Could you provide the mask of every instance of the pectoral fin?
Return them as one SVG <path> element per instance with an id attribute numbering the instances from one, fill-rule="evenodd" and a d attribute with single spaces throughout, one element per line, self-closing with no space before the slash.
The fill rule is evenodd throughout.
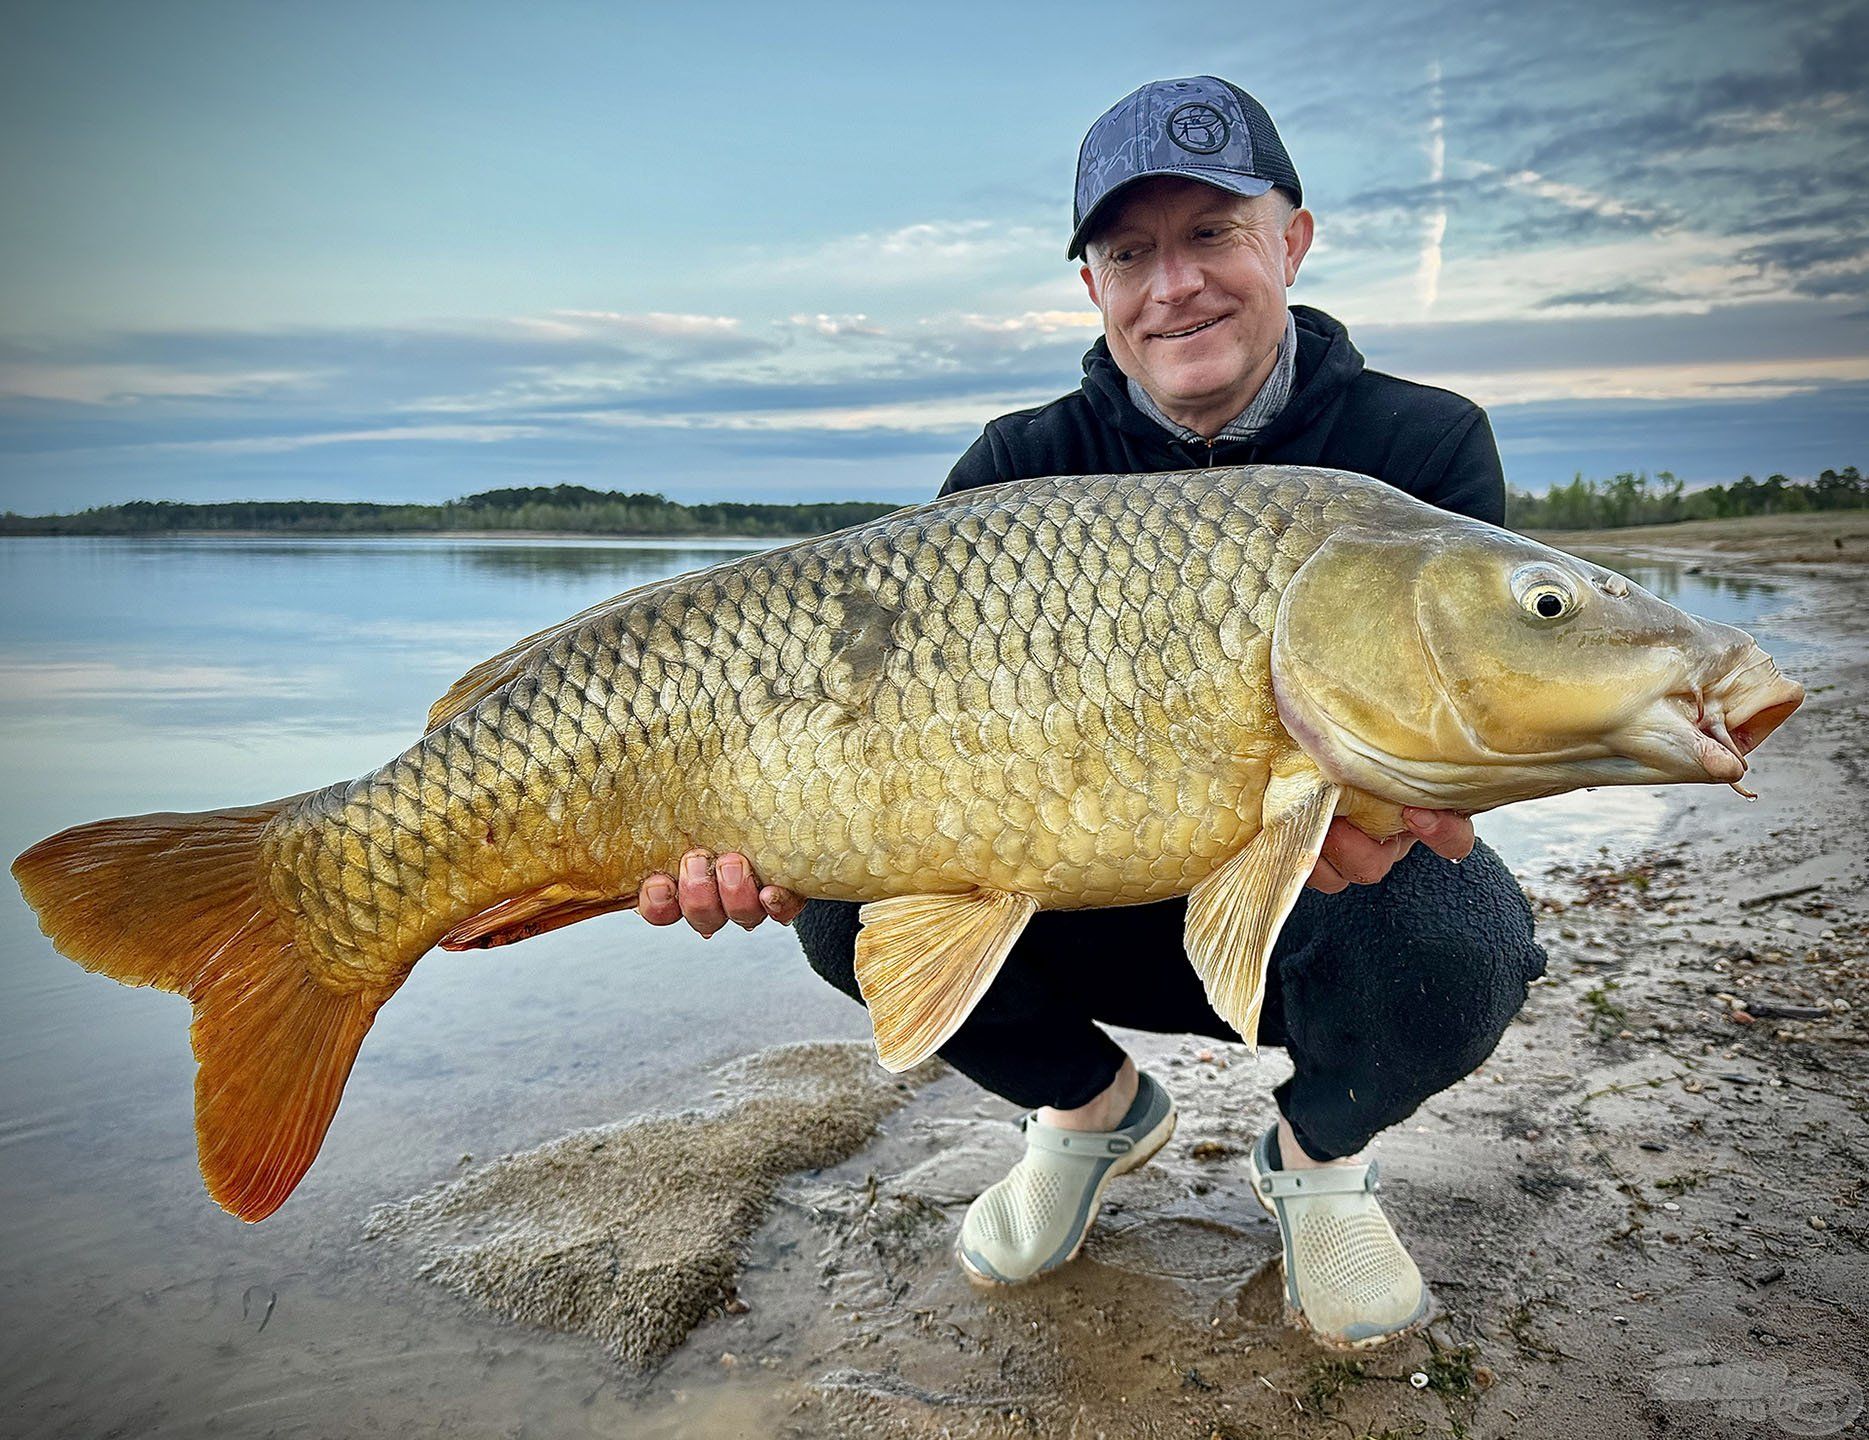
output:
<path id="1" fill-rule="evenodd" d="M 979 888 L 965 893 L 905 896 L 866 904 L 859 913 L 862 926 L 856 941 L 855 974 L 871 1016 L 880 1063 L 895 1073 L 909 1069 L 937 1050 L 962 1023 L 989 986 L 1038 904 L 1031 897 Z"/>
<path id="2" fill-rule="evenodd" d="M 1317 860 L 1339 797 L 1339 788 L 1308 767 L 1298 775 L 1275 777 L 1267 791 L 1262 829 L 1248 845 L 1194 889 L 1188 900 L 1184 945 L 1215 1009 L 1251 1047 L 1255 1044 L 1269 958 L 1279 932 Z"/>

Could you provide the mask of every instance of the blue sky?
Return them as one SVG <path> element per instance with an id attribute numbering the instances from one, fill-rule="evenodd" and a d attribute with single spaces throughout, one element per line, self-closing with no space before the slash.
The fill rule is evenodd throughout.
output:
<path id="1" fill-rule="evenodd" d="M 1293 297 L 1340 316 L 1374 366 L 1461 390 L 1489 407 L 1513 483 L 1536 490 L 1572 474 L 1670 468 L 1696 483 L 1869 460 L 1869 3 L 1334 4 L 1317 6 L 881 5 L 370 4 L 16 4 L 0 81 L 0 508 L 36 513 L 133 498 L 443 498 L 497 485 L 572 482 L 703 499 L 918 498 L 932 491 L 987 418 L 1071 389 L 1097 321 L 1063 252 L 1076 145 L 1098 112 L 1146 79 L 1217 72 L 1259 95 L 1278 120 L 1321 228 Z"/>

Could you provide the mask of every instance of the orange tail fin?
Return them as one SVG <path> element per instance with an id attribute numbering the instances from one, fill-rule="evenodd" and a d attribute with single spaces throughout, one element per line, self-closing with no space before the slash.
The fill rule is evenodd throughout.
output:
<path id="1" fill-rule="evenodd" d="M 55 947 L 85 967 L 129 984 L 180 992 L 193 1002 L 192 1046 L 197 1059 L 196 1124 L 200 1166 L 212 1198 L 243 1221 L 263 1220 L 283 1203 L 317 1155 L 360 1045 L 378 1009 L 394 988 L 342 994 L 318 984 L 262 894 L 261 835 L 266 822 L 295 802 L 290 799 L 247 808 L 106 820 L 69 829 L 30 848 L 13 863 L 13 873 Z"/>

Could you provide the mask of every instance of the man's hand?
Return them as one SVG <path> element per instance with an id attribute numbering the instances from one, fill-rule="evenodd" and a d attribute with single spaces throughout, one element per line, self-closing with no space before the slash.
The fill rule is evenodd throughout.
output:
<path id="1" fill-rule="evenodd" d="M 662 927 L 684 919 L 706 939 L 731 920 L 750 931 L 768 917 L 788 926 L 805 904 L 805 897 L 778 886 L 761 886 L 757 874 L 744 855 L 731 851 L 716 858 L 709 850 L 689 850 L 681 862 L 679 879 L 659 871 L 646 878 L 639 891 L 637 908 L 648 922 Z"/>
<path id="2" fill-rule="evenodd" d="M 1382 881 L 1396 862 L 1419 840 L 1442 857 L 1457 862 L 1467 857 L 1475 845 L 1475 833 L 1470 819 L 1454 812 L 1405 808 L 1402 815 L 1407 832 L 1379 842 L 1343 818 L 1332 819 L 1321 853 L 1306 886 L 1327 893 L 1339 893 L 1353 884 L 1372 884 Z"/>

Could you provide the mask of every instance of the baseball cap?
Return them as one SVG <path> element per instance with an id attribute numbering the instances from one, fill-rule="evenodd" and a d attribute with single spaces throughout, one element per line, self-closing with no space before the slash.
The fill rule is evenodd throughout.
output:
<path id="1" fill-rule="evenodd" d="M 1175 175 L 1201 181 L 1246 197 L 1257 197 L 1277 185 L 1289 191 L 1297 203 L 1303 203 L 1300 181 L 1268 113 L 1254 97 L 1226 81 L 1209 75 L 1144 84 L 1107 111 L 1091 126 L 1080 148 L 1074 198 L 1073 227 L 1067 258 L 1079 258 L 1098 209 L 1117 191 L 1146 176 Z"/>

